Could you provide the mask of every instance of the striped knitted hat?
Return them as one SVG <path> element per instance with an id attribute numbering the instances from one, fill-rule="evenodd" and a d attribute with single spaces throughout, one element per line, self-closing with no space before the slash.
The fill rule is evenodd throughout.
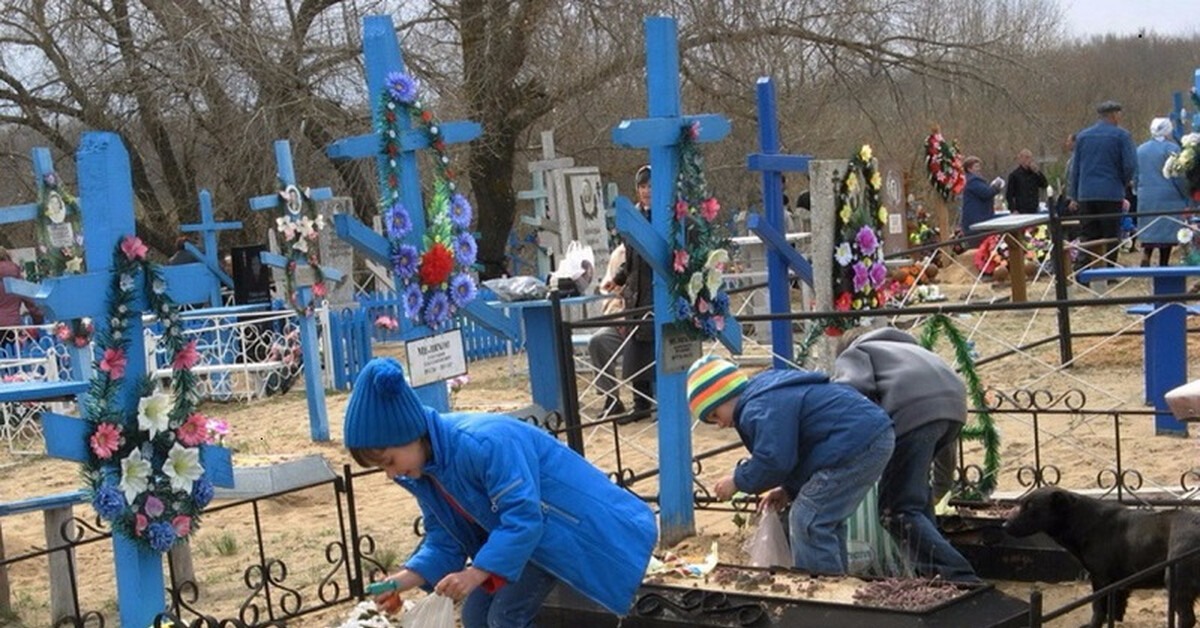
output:
<path id="1" fill-rule="evenodd" d="M 696 361 L 689 369 L 687 381 L 687 391 L 689 408 L 693 417 L 708 423 L 708 416 L 711 411 L 726 401 L 742 392 L 748 384 L 748 377 L 731 362 L 710 356 Z"/>

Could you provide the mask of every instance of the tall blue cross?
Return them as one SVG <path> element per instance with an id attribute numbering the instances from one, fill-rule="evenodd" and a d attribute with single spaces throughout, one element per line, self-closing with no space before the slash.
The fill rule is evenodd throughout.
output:
<path id="1" fill-rule="evenodd" d="M 70 359 L 71 375 L 73 379 L 82 381 L 91 378 L 91 345 L 80 348 L 73 343 L 65 343 Z M 47 175 L 55 175 L 51 154 L 48 148 L 37 147 L 32 150 L 33 167 L 39 198 L 45 190 Z M 0 208 L 0 224 L 8 224 L 37 220 L 39 209 L 37 203 L 32 203 Z"/>
<path id="2" fill-rule="evenodd" d="M 670 257 L 675 244 L 669 241 L 679 163 L 678 144 L 683 130 L 694 123 L 699 123 L 699 142 L 713 142 L 724 138 L 730 131 L 729 121 L 722 116 L 710 114 L 686 116 L 681 113 L 681 103 L 676 20 L 665 17 L 646 17 L 648 118 L 622 121 L 612 132 L 613 143 L 623 147 L 649 149 L 651 165 L 651 217 L 649 222 L 624 197 L 617 201 L 617 227 L 623 238 L 647 261 L 654 273 L 654 320 L 656 355 L 662 356 L 664 327 L 676 321 L 667 282 L 672 275 Z M 665 373 L 661 367 L 656 369 L 656 394 L 658 405 L 660 476 L 660 527 L 662 544 L 669 545 L 694 534 L 690 419 L 685 391 L 685 373 Z M 741 325 L 730 316 L 719 339 L 735 353 L 741 353 Z"/>
<path id="3" fill-rule="evenodd" d="M 428 148 L 431 142 L 424 131 L 412 128 L 411 120 L 401 114 L 399 121 L 401 131 L 400 154 L 390 157 L 382 152 L 382 142 L 378 132 L 337 140 L 327 148 L 327 155 L 336 161 L 374 157 L 378 173 L 385 173 L 394 161 L 399 170 L 403 205 L 408 208 L 412 228 L 405 241 L 422 251 L 426 223 L 416 151 Z M 391 16 L 366 16 L 363 21 L 363 45 L 369 102 L 375 128 L 383 128 L 383 121 L 376 105 L 386 85 L 386 77 L 390 72 L 406 72 Z M 339 214 L 334 216 L 337 234 L 373 261 L 389 269 L 393 269 L 388 240 L 349 214 Z M 510 339 L 518 338 L 518 328 L 503 312 L 476 298 L 464 308 L 465 313 L 480 324 Z M 483 131 L 478 123 L 466 121 L 439 123 L 440 136 L 446 145 L 468 142 L 478 137 Z M 424 405 L 443 411 L 450 407 L 446 386 L 441 381 L 415 388 Z M 416 325 L 406 318 L 401 321 L 403 339 L 412 340 L 435 334 L 433 330 L 424 325 Z M 381 199 L 388 192 L 381 178 Z"/>
<path id="4" fill-rule="evenodd" d="M 186 249 L 199 259 L 219 281 L 220 285 L 214 285 L 210 298 L 210 305 L 215 308 L 223 306 L 220 289 L 221 284 L 232 290 L 234 287 L 232 279 L 221 269 L 218 247 L 218 232 L 225 230 L 240 229 L 242 225 L 241 221 L 216 222 L 212 205 L 211 193 L 205 188 L 199 192 L 199 202 L 201 217 L 200 223 L 182 225 L 181 230 L 186 233 L 193 232 L 202 232 L 204 248 L 202 252 L 190 242 L 186 243 Z"/>
<path id="5" fill-rule="evenodd" d="M 1191 125 L 1192 132 L 1200 132 L 1200 107 L 1197 107 L 1193 114 Z M 1196 69 L 1194 73 L 1193 89 L 1195 93 L 1200 94 L 1200 69 Z"/>
<path id="6" fill-rule="evenodd" d="M 1174 92 L 1172 98 L 1173 105 L 1168 117 L 1172 123 L 1173 127 L 1172 135 L 1175 142 L 1180 144 L 1183 134 L 1183 117 L 1185 110 L 1183 96 L 1182 92 Z"/>
<path id="7" fill-rule="evenodd" d="M 807 172 L 810 156 L 779 154 L 779 136 L 775 85 L 770 77 L 761 77 L 756 84 L 760 152 L 748 155 L 747 162 L 748 170 L 762 172 L 762 182 L 764 215 L 752 214 L 747 218 L 747 226 L 760 237 L 766 249 L 768 276 L 769 309 L 772 314 L 785 314 L 791 311 L 789 268 L 811 286 L 813 282 L 812 264 L 788 244 L 785 235 L 782 178 L 784 172 Z M 770 322 L 772 341 L 773 363 L 776 368 L 785 368 L 794 355 L 791 320 L 775 319 Z"/>
<path id="8" fill-rule="evenodd" d="M 62 320 L 91 316 L 98 334 L 106 331 L 110 324 L 107 313 L 109 288 L 113 281 L 112 255 L 122 237 L 135 234 L 134 205 L 128 153 L 116 133 L 88 132 L 83 135 L 77 155 L 81 210 L 87 239 L 85 248 L 86 274 L 51 278 L 36 284 L 6 277 L 4 287 L 10 292 L 35 299 L 46 310 L 49 318 Z M 155 616 L 165 610 L 162 556 L 115 532 L 112 537 L 121 626 L 152 626 Z M 74 417 L 43 412 L 43 427 L 49 455 L 81 462 L 87 460 L 89 422 Z M 128 376 L 123 379 L 116 398 L 123 416 L 136 415 L 142 376 L 146 371 L 142 317 L 133 315 L 126 323 L 129 344 L 126 350 Z M 162 268 L 168 295 L 178 304 L 204 302 L 215 279 L 202 264 L 187 264 Z M 0 402 L 26 401 L 81 394 L 89 387 L 86 381 L 32 382 L 0 387 Z M 216 486 L 234 486 L 230 452 L 222 447 L 202 446 L 201 459 L 208 479 Z M 144 294 L 135 301 L 135 312 L 147 308 Z M 139 278 L 135 285 L 145 285 Z"/>
<path id="9" fill-rule="evenodd" d="M 320 347 L 314 317 L 303 315 L 298 317 L 301 347 L 304 361 L 305 387 L 310 423 L 310 432 L 313 442 L 324 442 L 329 440 L 328 419 L 321 370 Z M 249 202 L 252 210 L 259 211 L 277 208 L 283 205 L 286 219 L 297 223 L 304 216 L 299 203 L 285 203 L 279 192 L 251 198 Z M 289 141 L 277 140 L 274 145 L 278 178 L 287 191 L 297 186 Z M 262 251 L 261 258 L 264 264 L 286 270 L 290 262 L 289 256 Z M 298 280 L 296 286 L 296 302 L 302 307 L 307 307 L 312 301 L 314 296 L 310 285 Z M 312 201 L 317 202 L 331 198 L 333 194 L 329 188 L 317 188 L 307 192 Z M 344 278 L 342 271 L 321 265 L 321 271 L 327 280 L 337 282 Z M 306 261 L 297 262 L 295 272 L 308 265 Z M 287 301 L 291 295 L 283 295 Z"/>

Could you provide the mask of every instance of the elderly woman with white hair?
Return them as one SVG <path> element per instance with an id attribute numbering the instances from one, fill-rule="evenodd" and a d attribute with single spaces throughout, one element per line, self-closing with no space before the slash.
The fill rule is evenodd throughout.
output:
<path id="1" fill-rule="evenodd" d="M 1177 234 L 1181 225 L 1179 216 L 1157 215 L 1144 215 L 1145 213 L 1187 209 L 1189 203 L 1185 182 L 1180 179 L 1168 178 L 1163 175 L 1163 166 L 1170 155 L 1180 152 L 1180 146 L 1171 139 L 1173 128 L 1172 122 L 1166 118 L 1155 118 L 1150 125 L 1151 138 L 1137 148 L 1138 172 L 1135 181 L 1139 207 L 1138 228 L 1143 250 L 1142 267 L 1150 266 L 1152 254 L 1156 248 L 1159 252 L 1158 266 L 1168 266 L 1172 249 L 1177 242 Z"/>

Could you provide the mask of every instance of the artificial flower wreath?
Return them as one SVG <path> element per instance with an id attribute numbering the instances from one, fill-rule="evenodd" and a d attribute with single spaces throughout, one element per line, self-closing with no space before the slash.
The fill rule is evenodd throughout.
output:
<path id="1" fill-rule="evenodd" d="M 836 225 L 834 247 L 833 284 L 834 306 L 838 311 L 845 311 L 883 307 L 887 301 L 887 294 L 884 288 L 888 273 L 884 258 L 881 234 L 887 219 L 887 210 L 882 204 L 880 195 L 882 179 L 869 145 L 864 145 L 850 159 L 845 174 L 836 180 Z M 835 334 L 856 323 L 853 319 L 839 318 L 840 323 L 831 327 L 827 332 Z"/>
<path id="2" fill-rule="evenodd" d="M 147 248 L 137 236 L 126 236 L 116 248 L 113 261 L 114 272 L 108 305 L 109 328 L 96 336 L 98 359 L 83 412 L 90 426 L 87 438 L 88 454 L 83 470 L 94 510 L 117 533 L 122 534 L 154 552 L 165 552 L 178 542 L 185 542 L 199 525 L 201 512 L 212 499 L 214 490 L 200 461 L 200 446 L 211 443 L 228 431 L 226 425 L 214 430 L 215 423 L 195 410 L 197 380 L 191 369 L 199 358 L 195 340 L 185 340 L 176 305 L 166 293 L 166 284 L 157 265 L 145 259 Z M 141 288 L 151 309 L 163 324 L 163 342 L 172 356 L 172 377 L 169 391 L 158 390 L 153 379 L 143 374 L 132 374 L 140 379 L 140 398 L 136 412 L 123 413 L 118 395 L 126 375 L 130 320 L 143 314 L 134 304 Z"/>
<path id="3" fill-rule="evenodd" d="M 285 289 L 289 303 L 300 316 L 312 316 L 313 303 L 302 305 L 296 286 L 296 274 L 299 261 L 306 261 L 314 274 L 312 289 L 314 300 L 323 299 L 327 294 L 326 279 L 320 265 L 319 248 L 319 236 L 325 225 L 324 217 L 318 211 L 309 189 L 287 184 L 280 179 L 278 192 L 284 204 L 286 215 L 276 218 L 276 229 L 283 238 L 281 246 L 287 259 L 285 271 Z"/>
<path id="4" fill-rule="evenodd" d="M 966 178 L 961 159 L 955 144 L 944 139 L 938 126 L 934 126 L 925 143 L 925 158 L 929 179 L 935 190 L 943 199 L 948 200 L 952 197 L 961 193 L 966 184 Z"/>
<path id="5" fill-rule="evenodd" d="M 1170 155 L 1164 164 L 1162 173 L 1165 178 L 1182 178 L 1186 181 L 1187 189 L 1193 200 L 1200 198 L 1200 159 L 1197 159 L 1197 153 L 1200 149 L 1200 133 L 1188 133 L 1181 138 L 1181 148 L 1180 152 Z"/>
<path id="6" fill-rule="evenodd" d="M 39 276 L 28 278 L 32 280 L 61 276 L 67 274 L 81 274 L 84 269 L 83 234 L 81 226 L 82 215 L 77 199 L 63 188 L 54 172 L 44 174 L 39 194 L 36 227 L 39 253 L 36 265 Z"/>
<path id="7" fill-rule="evenodd" d="M 721 208 L 716 198 L 708 195 L 704 172 L 703 156 L 697 144 L 699 124 L 694 122 L 683 129 L 678 147 L 680 162 L 670 239 L 673 249 L 671 262 L 672 274 L 669 287 L 676 318 L 680 328 L 697 337 L 712 338 L 724 329 L 731 301 L 724 289 L 724 273 L 730 260 L 728 250 L 731 240 L 713 224 Z"/>
<path id="8" fill-rule="evenodd" d="M 417 81 L 407 73 L 393 72 L 387 75 L 381 100 L 382 150 L 386 160 L 386 173 L 382 180 L 381 211 L 384 215 L 394 273 L 401 281 L 405 316 L 417 324 L 424 324 L 436 330 L 446 325 L 459 310 L 475 298 L 477 290 L 472 272 L 478 251 L 474 234 L 469 231 L 473 210 L 465 196 L 458 193 L 445 142 L 437 122 L 419 100 Z M 406 240 L 413 230 L 409 210 L 401 202 L 399 158 L 404 127 L 402 116 L 406 116 L 424 132 L 434 153 L 435 181 L 426 212 L 427 226 L 419 249 Z"/>

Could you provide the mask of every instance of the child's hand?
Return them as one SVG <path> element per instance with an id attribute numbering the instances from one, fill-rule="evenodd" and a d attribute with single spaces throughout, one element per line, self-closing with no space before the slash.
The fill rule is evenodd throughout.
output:
<path id="1" fill-rule="evenodd" d="M 435 586 L 435 592 L 452 599 L 457 602 L 462 600 L 487 579 L 490 574 L 483 570 L 473 567 L 468 567 L 467 569 L 447 575 Z"/>

